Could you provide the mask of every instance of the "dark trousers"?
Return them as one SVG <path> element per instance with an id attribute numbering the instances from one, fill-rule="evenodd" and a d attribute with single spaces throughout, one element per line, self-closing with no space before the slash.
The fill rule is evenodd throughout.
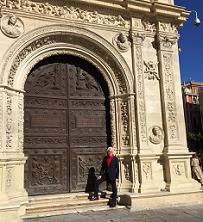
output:
<path id="1" fill-rule="evenodd" d="M 111 184 L 112 190 L 112 195 L 111 195 L 113 203 L 115 201 L 116 203 L 117 193 L 116 180 L 112 180 L 114 181 L 107 179 L 109 178 L 105 175 L 104 175 L 98 180 L 96 180 L 95 184 L 94 197 L 98 197 L 99 187 L 100 184 L 105 181 L 108 181 L 109 184 Z"/>

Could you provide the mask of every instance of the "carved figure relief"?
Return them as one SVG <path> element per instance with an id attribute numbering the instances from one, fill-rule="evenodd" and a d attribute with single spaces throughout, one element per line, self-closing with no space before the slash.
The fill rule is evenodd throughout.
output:
<path id="1" fill-rule="evenodd" d="M 164 134 L 162 128 L 158 126 L 154 126 L 150 128 L 149 133 L 149 139 L 151 143 L 156 144 L 160 144 L 164 137 Z"/>
<path id="2" fill-rule="evenodd" d="M 48 3 L 48 2 L 44 3 L 27 0 L 15 0 L 13 1 L 7 0 L 0 2 L 0 6 L 2 6 L 11 9 L 16 9 L 39 14 L 58 17 L 60 18 L 71 19 L 76 19 L 83 22 L 87 22 L 91 23 L 100 24 L 106 25 L 119 26 L 125 27 L 127 23 L 123 18 L 121 15 L 116 16 L 99 14 L 97 11 L 89 11 L 83 10 L 77 7 L 78 8 L 71 6 L 60 6 Z"/>
<path id="3" fill-rule="evenodd" d="M 130 46 L 130 42 L 128 41 L 128 37 L 123 33 L 122 32 L 118 34 L 113 38 L 113 44 L 122 52 L 126 52 L 128 51 Z"/>
<path id="4" fill-rule="evenodd" d="M 149 80 L 153 80 L 155 79 L 160 80 L 159 73 L 158 75 L 158 70 L 157 63 L 156 63 L 152 61 L 147 61 L 149 62 L 144 61 L 145 69 L 144 73 L 146 74 L 145 77 L 146 78 Z"/>
<path id="5" fill-rule="evenodd" d="M 174 176 L 179 177 L 185 175 L 185 169 L 184 162 L 175 162 L 177 163 L 173 163 L 172 168 L 173 168 L 173 172 Z"/>
<path id="6" fill-rule="evenodd" d="M 1 19 L 1 31 L 7 36 L 12 38 L 16 38 L 23 34 L 24 30 L 24 25 L 21 19 L 12 14 L 13 15 L 4 15 Z"/>
<path id="7" fill-rule="evenodd" d="M 38 157 L 32 156 L 32 182 L 31 180 L 32 186 L 41 185 L 46 185 L 55 184 L 59 183 L 60 179 L 59 171 L 60 161 L 59 156 L 53 156 L 49 155 L 49 157 L 44 156 Z"/>
<path id="8" fill-rule="evenodd" d="M 150 162 L 146 162 L 144 163 L 143 164 L 143 175 L 144 175 L 146 180 L 151 180 L 152 178 L 152 167 Z"/>
<path id="9" fill-rule="evenodd" d="M 79 172 L 78 171 L 79 178 L 79 182 L 86 182 L 87 180 L 90 168 L 95 167 L 96 167 L 95 172 L 99 173 L 98 172 L 100 171 L 100 168 L 102 160 L 102 156 L 98 156 L 96 157 L 93 155 L 88 155 L 87 157 L 83 156 L 78 156 L 78 160 L 79 164 L 78 162 L 79 170 L 78 168 Z"/>
<path id="10" fill-rule="evenodd" d="M 124 167 L 124 176 L 126 180 L 132 182 L 132 164 L 131 166 L 132 162 L 131 164 L 131 159 L 127 158 L 129 157 L 124 157 L 122 161 L 122 163 Z"/>

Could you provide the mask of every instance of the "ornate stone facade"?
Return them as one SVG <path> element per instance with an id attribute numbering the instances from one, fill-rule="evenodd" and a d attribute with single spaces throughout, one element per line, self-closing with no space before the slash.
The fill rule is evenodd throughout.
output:
<path id="1" fill-rule="evenodd" d="M 42 148 L 46 143 L 50 146 L 66 144 L 66 138 L 62 136 L 40 138 L 36 136 L 25 137 L 24 128 L 31 123 L 25 118 L 24 97 L 29 92 L 25 92 L 25 84 L 31 72 L 51 59 L 66 55 L 78 58 L 85 63 L 90 64 L 96 69 L 107 86 L 109 105 L 105 110 L 109 117 L 110 144 L 115 147 L 121 169 L 118 187 L 120 196 L 126 192 L 131 200 L 139 193 L 147 194 L 155 192 L 161 195 L 162 190 L 173 192 L 180 192 L 184 183 L 185 191 L 197 191 L 200 187 L 191 179 L 190 164 L 190 154 L 187 149 L 181 101 L 177 39 L 178 39 L 178 27 L 185 21 L 188 14 L 183 8 L 174 6 L 173 1 L 169 0 L 127 1 L 118 1 L 114 4 L 110 1 L 91 1 L 60 1 L 1 0 L 1 26 L 0 45 L 1 49 L 0 58 L 0 191 L 0 201 L 7 204 L 0 204 L 0 217 L 8 221 L 13 221 L 10 217 L 5 217 L 12 211 L 19 218 L 25 211 L 28 198 L 25 188 L 25 184 L 51 186 L 55 189 L 60 180 L 58 169 L 65 163 L 65 150 L 33 149 L 28 155 L 23 147 L 39 144 Z M 77 78 L 72 78 L 68 90 L 70 96 L 77 96 L 76 100 L 69 100 L 68 105 L 77 109 L 91 107 L 99 107 L 103 105 L 102 101 L 88 100 L 82 103 L 79 98 L 83 95 L 87 87 L 91 92 L 98 89 L 82 70 L 75 67 Z M 74 174 L 71 186 L 76 187 L 77 183 L 85 182 L 92 165 L 98 166 L 98 172 L 103 150 L 97 150 L 99 154 L 95 160 L 94 155 L 87 157 L 80 147 L 74 149 L 70 163 Z M 67 107 L 66 100 L 57 98 L 45 99 L 51 95 L 46 95 L 37 99 L 31 96 L 25 104 L 53 108 L 51 116 L 56 118 L 57 109 L 61 110 L 62 115 Z M 35 84 L 41 85 L 37 89 L 39 94 L 49 88 L 59 92 L 57 85 L 59 74 L 57 67 L 54 74 L 49 72 Z M 81 138 L 74 136 L 71 142 L 76 146 L 79 142 L 88 143 L 105 143 L 104 138 Z M 65 116 L 58 121 L 49 122 L 48 128 L 52 129 L 53 125 L 65 124 Z M 83 124 L 81 118 L 76 122 L 75 117 L 70 120 L 70 127 Z M 24 169 L 27 154 L 32 168 Z M 33 178 L 24 177 L 30 169 Z M 67 175 L 63 174 L 61 181 L 64 186 Z M 43 120 L 35 118 L 35 124 L 39 125 Z M 47 79 L 51 79 L 52 84 L 47 86 Z M 98 125 L 102 125 L 102 120 L 98 118 Z M 77 116 L 84 116 L 81 110 Z M 74 94 L 79 89 L 84 91 Z M 164 10 L 166 17 L 162 19 Z M 36 129 L 32 132 L 37 133 Z"/>

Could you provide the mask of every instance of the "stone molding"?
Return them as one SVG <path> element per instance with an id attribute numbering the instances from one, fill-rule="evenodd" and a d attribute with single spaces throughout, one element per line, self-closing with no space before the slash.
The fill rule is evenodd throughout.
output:
<path id="1" fill-rule="evenodd" d="M 77 28 L 73 26 L 60 25 L 55 25 L 53 26 L 41 27 L 25 35 L 14 44 L 9 50 L 5 56 L 3 60 L 2 68 L 3 80 L 1 77 L 1 82 L 5 85 L 19 89 L 18 83 L 14 82 L 17 80 L 16 74 L 18 73 L 19 67 L 27 61 L 35 52 L 42 53 L 43 49 L 48 48 L 54 48 L 57 44 L 62 45 L 63 43 L 64 48 L 69 48 L 69 51 L 74 51 L 74 47 L 77 43 L 80 43 L 79 49 L 77 50 L 76 54 L 80 55 L 80 51 L 88 52 L 87 59 L 90 55 L 93 57 L 92 53 L 94 52 L 94 56 L 97 61 L 101 60 L 105 64 L 106 68 L 110 69 L 110 67 L 113 67 L 112 74 L 113 77 L 107 77 L 110 78 L 114 78 L 114 82 L 118 82 L 117 87 L 118 88 L 113 90 L 121 94 L 132 91 L 131 87 L 129 84 L 132 80 L 132 75 L 130 70 L 127 64 L 123 58 L 116 50 L 112 45 L 102 38 L 96 34 L 92 32 L 82 28 Z M 54 49 L 55 53 L 50 53 L 50 55 L 60 53 L 60 49 Z M 8 72 L 9 74 L 7 77 L 3 74 Z M 106 81 L 111 85 L 112 80 Z M 95 65 L 99 68 L 98 62 L 93 65 Z M 89 61 L 92 62 L 92 57 Z M 41 54 L 41 60 L 43 57 Z M 63 34 L 61 37 L 61 32 Z M 22 90 L 22 83 L 21 88 Z"/>

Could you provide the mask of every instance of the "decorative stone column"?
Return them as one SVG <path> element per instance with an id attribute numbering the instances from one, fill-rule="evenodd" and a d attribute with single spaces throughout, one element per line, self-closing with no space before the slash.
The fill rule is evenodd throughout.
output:
<path id="1" fill-rule="evenodd" d="M 119 159 L 120 169 L 120 175 L 118 185 L 118 192 L 132 192 L 133 183 L 134 179 L 133 174 L 134 166 L 131 155 L 134 149 L 136 137 L 135 121 L 134 102 L 134 95 L 128 94 L 123 94 L 112 97 L 110 102 L 111 118 L 112 142 L 113 146 L 115 146 L 117 155 Z M 135 183 L 138 184 L 138 182 Z"/>
<path id="2" fill-rule="evenodd" d="M 0 216 L 2 222 L 9 221 L 16 221 L 20 220 L 20 216 L 25 213 L 25 205 L 28 199 L 27 194 L 24 188 L 24 166 L 26 159 L 23 153 L 23 93 L 0 86 L 0 123 L 1 127 L 0 132 L 0 191 Z"/>
<path id="3" fill-rule="evenodd" d="M 136 184 L 133 185 L 133 192 L 148 193 L 156 192 L 160 191 L 159 184 L 161 177 L 156 172 L 157 161 L 159 157 L 153 153 L 148 143 L 148 136 L 146 114 L 146 108 L 145 101 L 146 103 L 145 92 L 144 78 L 143 61 L 143 54 L 142 56 L 143 44 L 146 36 L 144 31 L 132 31 L 132 53 L 133 65 L 135 80 L 135 91 L 136 95 L 135 99 L 136 113 L 137 142 L 138 146 L 138 157 L 132 157 L 134 167 L 138 163 L 139 186 L 137 191 L 136 188 Z M 134 175 L 136 175 L 136 167 L 134 170 Z"/>
<path id="4" fill-rule="evenodd" d="M 190 161 L 191 154 L 188 151 L 186 141 L 186 134 L 183 113 L 180 78 L 178 58 L 178 49 L 177 44 L 178 36 L 176 26 L 170 23 L 166 23 L 158 22 L 158 28 L 159 32 L 157 34 L 158 50 L 158 54 L 159 66 L 161 98 L 162 106 L 162 113 L 165 137 L 164 141 L 164 145 L 163 158 L 165 167 L 166 190 L 174 192 L 186 191 L 199 190 L 200 186 L 191 178 Z"/>

